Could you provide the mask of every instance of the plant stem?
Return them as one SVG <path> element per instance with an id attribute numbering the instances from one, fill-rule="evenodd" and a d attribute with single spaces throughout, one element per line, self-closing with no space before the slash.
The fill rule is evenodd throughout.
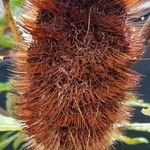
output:
<path id="1" fill-rule="evenodd" d="M 10 0 L 3 0 L 4 10 L 5 8 L 5 14 L 8 20 L 8 23 L 12 33 L 13 37 L 15 41 L 15 42 L 19 42 L 20 41 L 20 37 L 16 26 L 16 23 L 13 17 L 10 6 Z"/>

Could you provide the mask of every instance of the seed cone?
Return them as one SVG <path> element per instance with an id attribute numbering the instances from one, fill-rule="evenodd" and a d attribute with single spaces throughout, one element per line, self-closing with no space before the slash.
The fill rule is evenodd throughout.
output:
<path id="1" fill-rule="evenodd" d="M 129 118 L 129 110 L 131 109 L 124 105 L 133 90 L 137 84 L 138 76 L 131 68 L 133 64 L 133 58 L 137 56 L 141 51 L 142 45 L 137 38 L 135 43 L 134 38 L 131 38 L 131 30 L 126 23 L 127 13 L 128 7 L 137 1 L 130 2 L 126 0 L 36 0 L 27 0 L 24 9 L 28 11 L 22 19 L 22 25 L 27 32 L 32 36 L 32 40 L 27 42 L 27 46 L 20 46 L 13 57 L 16 72 L 15 77 L 16 83 L 15 88 L 20 94 L 16 102 L 15 109 L 15 115 L 18 119 L 23 121 L 25 124 L 24 130 L 30 138 L 28 145 L 28 149 L 41 150 L 105 150 L 109 148 L 120 131 L 116 128 L 117 124 L 121 123 Z M 26 45 L 25 41 L 23 44 Z"/>

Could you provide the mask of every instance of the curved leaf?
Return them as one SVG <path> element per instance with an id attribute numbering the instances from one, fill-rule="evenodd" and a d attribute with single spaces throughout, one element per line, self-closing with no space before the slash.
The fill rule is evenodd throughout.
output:
<path id="1" fill-rule="evenodd" d="M 19 131 L 23 128 L 21 128 L 21 124 L 19 123 L 14 119 L 13 118 L 0 115 L 0 131 Z"/>
<path id="2" fill-rule="evenodd" d="M 145 138 L 141 137 L 137 138 L 133 138 L 126 136 L 120 136 L 120 140 L 126 144 L 131 145 L 143 144 L 147 144 L 150 142 Z"/>

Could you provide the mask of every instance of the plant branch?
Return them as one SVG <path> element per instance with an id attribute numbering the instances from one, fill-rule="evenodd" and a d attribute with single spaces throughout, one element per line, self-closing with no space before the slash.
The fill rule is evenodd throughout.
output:
<path id="1" fill-rule="evenodd" d="M 20 37 L 16 26 L 16 23 L 13 17 L 10 6 L 10 0 L 3 0 L 4 10 L 5 8 L 5 14 L 8 20 L 8 24 L 11 30 L 13 37 L 15 41 L 15 42 L 19 42 L 20 41 Z"/>

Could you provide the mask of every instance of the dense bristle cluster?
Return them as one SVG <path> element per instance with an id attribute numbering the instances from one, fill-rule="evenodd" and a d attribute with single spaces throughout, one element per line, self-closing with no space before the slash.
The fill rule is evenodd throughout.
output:
<path id="1" fill-rule="evenodd" d="M 28 0 L 26 3 L 26 8 L 29 11 L 23 19 L 23 25 L 32 37 L 31 46 L 17 50 L 14 57 L 17 74 L 15 77 L 17 81 L 15 89 L 21 94 L 16 103 L 16 116 L 27 125 L 24 129 L 26 133 L 31 139 L 29 145 L 29 149 L 46 150 L 105 150 L 109 148 L 119 131 L 116 128 L 117 124 L 121 123 L 129 117 L 128 109 L 124 104 L 137 82 L 138 78 L 136 73 L 131 70 L 132 64 L 132 60 L 138 49 L 132 46 L 132 39 L 130 36 L 130 30 L 126 25 L 126 21 L 128 5 L 132 5 L 134 1 L 130 3 L 125 0 Z M 37 15 L 35 19 L 31 19 L 33 15 Z"/>

